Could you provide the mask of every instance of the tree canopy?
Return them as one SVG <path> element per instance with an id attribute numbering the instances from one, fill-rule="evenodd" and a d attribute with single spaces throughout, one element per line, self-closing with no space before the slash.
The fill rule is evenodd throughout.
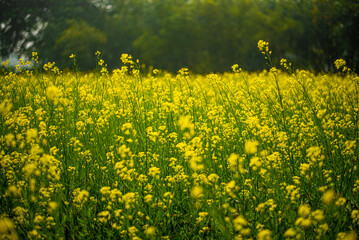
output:
<path id="1" fill-rule="evenodd" d="M 229 71 L 231 65 L 237 63 L 242 67 L 249 70 L 258 70 L 264 67 L 264 61 L 256 49 L 256 42 L 261 39 L 269 41 L 278 60 L 283 57 L 293 61 L 299 67 L 328 71 L 332 70 L 334 59 L 343 58 L 353 67 L 357 66 L 359 61 L 359 3 L 354 0 L 243 0 L 175 0 L 171 1 L 161 0 L 50 0 L 0 0 L 0 27 L 1 33 L 0 52 L 3 59 L 14 53 L 29 54 L 33 51 L 37 51 L 41 59 L 55 61 L 63 67 L 69 66 L 68 56 L 72 53 L 77 54 L 81 69 L 92 69 L 95 65 L 95 51 L 100 49 L 109 68 L 116 68 L 121 64 L 120 57 L 122 53 L 128 53 L 141 60 L 145 64 L 175 72 L 182 67 L 188 67 L 193 71 L 200 73 Z"/>

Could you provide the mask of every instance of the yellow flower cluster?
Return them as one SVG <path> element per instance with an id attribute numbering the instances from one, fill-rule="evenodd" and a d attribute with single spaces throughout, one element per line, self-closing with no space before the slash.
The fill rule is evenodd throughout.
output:
<path id="1" fill-rule="evenodd" d="M 45 73 L 22 72 L 6 73 L 0 76 L 0 234 L 0 239 L 83 239 L 92 237 L 118 239 L 356 239 L 359 221 L 358 116 L 358 76 L 346 70 L 346 74 L 316 74 L 303 70 L 295 71 L 287 60 L 282 59 L 281 64 L 288 72 L 278 70 L 272 61 L 268 42 L 258 41 L 258 48 L 271 63 L 268 71 L 249 73 L 234 65 L 231 73 L 200 75 L 193 75 L 188 68 L 181 68 L 176 75 L 152 68 L 146 74 L 140 72 L 139 63 L 126 53 L 121 58 L 124 65 L 110 72 L 100 54 L 96 51 L 97 67 L 95 72 L 60 72 L 52 62 L 43 65 Z M 334 64 L 341 69 L 347 65 L 341 60 Z M 33 53 L 32 62 L 38 62 L 37 54 Z M 71 61 L 76 64 L 76 55 L 70 55 Z M 19 67 L 28 64 L 21 60 Z"/>
<path id="2" fill-rule="evenodd" d="M 260 52 L 264 55 L 271 55 L 272 51 L 269 50 L 269 43 L 265 41 L 261 40 L 259 40 L 257 44 L 257 46 Z"/>
<path id="3" fill-rule="evenodd" d="M 336 69 L 340 70 L 338 69 L 342 69 L 342 72 L 349 72 L 352 70 L 345 65 L 347 64 L 346 61 L 343 59 L 337 59 L 334 63 L 334 64 L 336 68 Z"/>

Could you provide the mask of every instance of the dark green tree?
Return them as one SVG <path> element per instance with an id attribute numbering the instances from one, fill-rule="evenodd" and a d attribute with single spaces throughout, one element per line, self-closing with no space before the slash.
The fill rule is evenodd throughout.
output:
<path id="1" fill-rule="evenodd" d="M 123 0 L 112 0 L 107 3 L 106 15 L 103 22 L 104 26 L 104 31 L 107 38 L 107 42 L 104 54 L 104 58 L 110 68 L 117 68 L 122 64 L 120 58 L 122 53 L 127 53 L 137 57 L 138 53 L 135 48 L 134 45 L 135 40 L 139 38 L 144 31 L 146 23 L 146 18 L 149 6 L 148 1 L 138 0 L 133 0 L 129 1 Z"/>
<path id="2" fill-rule="evenodd" d="M 55 61 L 61 67 L 71 66 L 67 55 L 76 53 L 81 69 L 92 69 L 95 65 L 94 51 L 100 50 L 109 68 L 118 68 L 121 64 L 120 57 L 122 53 L 128 53 L 139 59 L 144 63 L 174 72 L 183 67 L 188 67 L 192 70 L 200 73 L 229 71 L 231 65 L 237 63 L 242 67 L 249 70 L 258 70 L 265 67 L 264 60 L 257 50 L 257 41 L 262 39 L 270 42 L 274 58 L 278 60 L 283 57 L 288 58 L 298 67 L 318 70 L 333 70 L 333 61 L 338 58 L 345 58 L 351 68 L 359 64 L 359 27 L 359 3 L 355 0 L 235 0 L 130 0 L 26 0 L 0 0 L 0 53 L 3 58 L 14 52 L 28 55 L 30 51 L 38 51 L 42 61 Z"/>
<path id="3" fill-rule="evenodd" d="M 22 53 L 26 52 L 30 46 L 36 45 L 40 40 L 38 37 L 40 32 L 45 28 L 45 24 L 49 19 L 51 10 L 51 6 L 55 0 L 0 0 L 0 55 L 5 58 L 9 56 L 13 52 Z"/>
<path id="4" fill-rule="evenodd" d="M 84 69 L 93 68 L 94 64 L 94 53 L 98 50 L 103 49 L 106 43 L 106 35 L 102 32 L 93 26 L 91 26 L 86 22 L 82 20 L 79 21 L 75 20 L 67 20 L 69 27 L 63 31 L 60 37 L 56 40 L 55 48 L 59 50 L 61 54 L 62 59 L 67 59 L 71 54 L 75 54 L 78 61 Z"/>
<path id="5" fill-rule="evenodd" d="M 78 65 L 83 69 L 95 68 L 95 59 L 94 50 L 103 50 L 104 43 L 106 42 L 106 37 L 103 33 L 104 11 L 89 0 L 78 0 L 74 1 L 70 0 L 57 0 L 50 6 L 51 10 L 51 15 L 46 23 L 46 27 L 42 33 L 38 36 L 40 40 L 35 47 L 39 54 L 41 59 L 45 61 L 54 61 L 62 67 L 67 67 L 71 65 L 68 56 L 69 52 L 77 53 L 78 57 L 81 58 Z M 91 32 L 88 40 L 82 36 L 75 45 L 76 35 L 83 36 L 87 32 Z M 76 44 L 82 49 L 78 51 L 75 51 Z M 81 45 L 81 40 L 86 41 Z M 90 48 L 85 49 L 86 46 Z M 88 53 L 84 54 L 86 50 Z"/>

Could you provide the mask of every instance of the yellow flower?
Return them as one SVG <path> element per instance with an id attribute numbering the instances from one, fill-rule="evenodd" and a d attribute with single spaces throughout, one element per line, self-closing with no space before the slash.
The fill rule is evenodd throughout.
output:
<path id="1" fill-rule="evenodd" d="M 275 75 L 279 73 L 279 69 L 275 68 L 277 67 L 273 67 L 270 69 L 270 73 L 274 74 Z"/>
<path id="2" fill-rule="evenodd" d="M 6 100 L 0 103 L 0 114 L 4 116 L 6 116 L 10 111 L 12 107 L 12 104 L 7 100 Z"/>
<path id="3" fill-rule="evenodd" d="M 196 186 L 192 188 L 191 193 L 191 197 L 197 199 L 195 198 L 199 198 L 203 193 L 203 188 L 199 186 Z"/>
<path id="4" fill-rule="evenodd" d="M 350 232 L 342 232 L 338 233 L 336 240 L 356 240 L 358 236 L 357 235 L 354 231 Z"/>
<path id="5" fill-rule="evenodd" d="M 322 110 L 318 110 L 317 114 L 317 118 L 321 119 L 325 114 L 327 110 L 325 109 L 320 109 Z"/>
<path id="6" fill-rule="evenodd" d="M 258 49 L 264 54 L 269 51 L 268 50 L 269 43 L 263 40 L 259 40 L 257 44 Z"/>
<path id="7" fill-rule="evenodd" d="M 37 64 L 38 62 L 38 53 L 36 52 L 32 52 L 32 58 L 31 59 L 35 61 Z"/>
<path id="8" fill-rule="evenodd" d="M 260 162 L 259 157 L 255 156 L 250 159 L 250 163 L 249 166 L 252 167 L 252 168 L 255 172 L 260 166 L 261 168 L 262 163 Z"/>
<path id="9" fill-rule="evenodd" d="M 353 223 L 357 222 L 358 224 L 359 222 L 359 210 L 356 210 L 356 209 L 352 211 L 351 216 L 353 219 Z"/>
<path id="10" fill-rule="evenodd" d="M 123 195 L 122 199 L 125 203 L 125 207 L 126 209 L 130 209 L 130 208 L 134 207 L 134 203 L 136 202 L 138 197 L 135 192 L 129 192 Z"/>
<path id="11" fill-rule="evenodd" d="M 159 73 L 159 70 L 157 69 L 153 69 L 152 73 L 155 75 Z"/>
<path id="12" fill-rule="evenodd" d="M 37 168 L 37 164 L 35 163 L 29 163 L 25 165 L 22 169 L 22 170 L 24 173 L 26 177 L 28 177 L 35 172 L 37 171 L 35 170 L 39 170 Z"/>
<path id="13" fill-rule="evenodd" d="M 3 239 L 18 239 L 18 238 L 17 234 L 15 230 L 15 226 L 12 220 L 6 217 L 4 218 L 0 218 L 0 238 Z"/>
<path id="14" fill-rule="evenodd" d="M 27 237 L 28 235 L 29 240 L 30 239 L 36 238 L 34 239 L 39 238 L 40 238 L 38 231 L 36 229 L 32 229 L 34 230 L 29 231 Z"/>
<path id="15" fill-rule="evenodd" d="M 48 204 L 49 208 L 48 208 L 50 213 L 57 209 L 58 205 L 58 203 L 53 201 L 50 201 Z"/>
<path id="16" fill-rule="evenodd" d="M 300 206 L 298 210 L 298 213 L 300 216 L 305 218 L 308 217 L 311 211 L 311 209 L 309 205 L 308 204 L 304 204 Z"/>
<path id="17" fill-rule="evenodd" d="M 240 234 L 243 235 L 249 235 L 251 231 L 251 229 L 249 228 L 243 228 L 240 230 Z"/>
<path id="18" fill-rule="evenodd" d="M 85 190 L 82 190 L 78 188 L 73 191 L 74 199 L 75 200 L 73 200 L 76 205 L 76 206 L 81 208 L 85 202 L 87 202 L 89 196 L 89 192 Z"/>
<path id="19" fill-rule="evenodd" d="M 234 226 L 243 225 L 241 226 L 246 226 L 248 225 L 248 221 L 242 216 L 241 215 L 239 216 L 234 219 L 233 219 L 232 223 L 233 221 Z"/>
<path id="20" fill-rule="evenodd" d="M 317 221 L 321 221 L 325 218 L 323 210 L 318 209 L 312 212 L 312 214 L 313 218 Z"/>
<path id="21" fill-rule="evenodd" d="M 327 191 L 323 194 L 322 198 L 322 202 L 326 205 L 330 205 L 333 202 L 335 194 L 335 191 L 331 189 Z"/>
<path id="22" fill-rule="evenodd" d="M 178 123 L 180 127 L 181 131 L 185 131 L 184 136 L 188 139 L 190 139 L 194 134 L 194 125 L 190 120 L 191 117 L 189 116 L 181 116 L 178 121 Z"/>
<path id="23" fill-rule="evenodd" d="M 300 217 L 296 220 L 295 225 L 298 225 L 302 227 L 307 227 L 311 226 L 312 221 L 311 220 L 310 218 L 306 218 Z"/>
<path id="24" fill-rule="evenodd" d="M 151 202 L 153 198 L 153 195 L 149 194 L 145 196 L 144 199 L 145 203 Z"/>
<path id="25" fill-rule="evenodd" d="M 271 231 L 267 229 L 264 229 L 262 230 L 258 233 L 257 238 L 259 240 L 270 240 L 272 239 L 271 235 Z"/>
<path id="26" fill-rule="evenodd" d="M 202 220 L 208 216 L 208 212 L 199 212 L 198 216 L 200 217 L 196 218 L 196 222 L 199 223 L 202 221 L 204 221 Z"/>
<path id="27" fill-rule="evenodd" d="M 257 151 L 257 147 L 259 143 L 258 141 L 252 141 L 250 140 L 246 142 L 245 145 L 245 152 L 248 154 L 255 154 Z"/>
<path id="28" fill-rule="evenodd" d="M 125 135 L 130 135 L 130 131 L 133 127 L 131 123 L 125 123 L 122 125 L 122 129 L 121 127 L 122 133 L 123 131 Z"/>
<path id="29" fill-rule="evenodd" d="M 233 171 L 237 170 L 236 169 L 237 161 L 239 158 L 238 154 L 232 153 L 227 160 L 228 164 L 229 164 L 229 168 Z"/>
<path id="30" fill-rule="evenodd" d="M 44 217 L 40 215 L 36 215 L 34 219 L 34 223 L 39 224 L 44 220 Z"/>
<path id="31" fill-rule="evenodd" d="M 151 167 L 149 170 L 148 175 L 154 177 L 160 177 L 157 175 L 159 175 L 161 171 L 160 172 L 160 168 L 156 167 Z"/>
<path id="32" fill-rule="evenodd" d="M 345 205 L 346 201 L 346 199 L 342 197 L 341 197 L 334 203 L 338 206 L 341 206 Z"/>
<path id="33" fill-rule="evenodd" d="M 189 69 L 187 68 L 181 68 L 178 72 L 178 74 L 184 76 L 189 74 Z"/>
<path id="34" fill-rule="evenodd" d="M 149 227 L 144 231 L 144 232 L 146 236 L 151 236 L 155 235 L 156 228 L 153 226 Z"/>
<path id="35" fill-rule="evenodd" d="M 219 178 L 219 176 L 217 174 L 213 173 L 208 176 L 208 181 L 213 182 L 211 183 L 215 183 Z"/>
<path id="36" fill-rule="evenodd" d="M 292 228 L 290 228 L 286 230 L 283 236 L 286 237 L 290 237 L 288 238 L 296 236 L 296 231 Z"/>
<path id="37" fill-rule="evenodd" d="M 10 185 L 7 190 L 6 193 L 7 197 L 8 196 L 20 197 L 21 195 L 21 189 L 17 187 L 14 185 Z"/>
<path id="38" fill-rule="evenodd" d="M 123 53 L 120 58 L 123 63 L 126 64 L 134 64 L 133 59 L 132 61 L 132 56 L 128 54 L 124 53 Z"/>
<path id="39" fill-rule="evenodd" d="M 99 217 L 98 221 L 103 223 L 107 223 L 107 222 L 111 217 L 110 212 L 106 210 L 107 211 L 103 211 L 99 213 L 98 212 L 98 217 Z"/>
<path id="40" fill-rule="evenodd" d="M 103 211 L 97 214 L 99 215 L 97 216 L 102 217 L 106 217 L 110 214 L 109 211 Z"/>
<path id="41" fill-rule="evenodd" d="M 190 160 L 189 159 L 189 164 L 192 170 L 197 171 L 203 170 L 204 169 L 204 165 L 200 163 L 202 162 L 202 158 L 198 156 L 192 156 Z"/>
<path id="42" fill-rule="evenodd" d="M 6 144 L 7 146 L 11 146 L 15 147 L 16 143 L 14 139 L 15 139 L 15 138 L 14 134 L 10 133 L 6 135 L 5 136 Z"/>
<path id="43" fill-rule="evenodd" d="M 234 64 L 231 68 L 233 69 L 231 70 L 235 73 L 238 73 L 242 71 L 242 69 L 238 67 L 240 66 L 238 64 Z"/>
<path id="44" fill-rule="evenodd" d="M 134 226 L 132 226 L 128 228 L 129 235 L 133 237 L 137 235 L 136 234 L 138 231 L 138 229 Z"/>
<path id="45" fill-rule="evenodd" d="M 346 65 L 346 61 L 343 59 L 338 59 L 336 60 L 335 60 L 334 64 L 337 69 L 339 69 L 344 66 Z"/>
<path id="46" fill-rule="evenodd" d="M 261 212 L 266 206 L 266 204 L 264 203 L 259 203 L 257 207 L 254 209 L 258 212 Z"/>
<path id="47" fill-rule="evenodd" d="M 59 88 L 55 86 L 51 85 L 53 86 L 49 86 L 46 90 L 46 95 L 48 99 L 53 101 L 56 106 L 59 101 L 59 99 L 62 95 L 62 94 Z"/>
<path id="48" fill-rule="evenodd" d="M 7 61 L 3 61 L 2 64 L 5 68 L 8 66 L 9 62 L 9 60 L 5 60 Z"/>
<path id="49" fill-rule="evenodd" d="M 288 63 L 287 59 L 282 58 L 280 61 L 280 65 L 282 65 L 285 69 L 290 70 L 291 68 L 291 63 Z"/>
<path id="50" fill-rule="evenodd" d="M 51 62 L 53 63 L 49 62 L 45 64 L 44 64 L 43 68 L 45 68 L 43 69 L 47 71 L 50 70 L 55 66 L 55 62 Z"/>
<path id="51" fill-rule="evenodd" d="M 174 195 L 170 192 L 167 192 L 163 194 L 163 197 L 166 198 L 173 198 Z"/>
<path id="52" fill-rule="evenodd" d="M 26 138 L 27 142 L 29 142 L 33 139 L 36 139 L 38 134 L 38 133 L 37 129 L 32 129 L 32 128 L 28 130 L 27 129 Z"/>
<path id="53" fill-rule="evenodd" d="M 101 188 L 100 191 L 101 195 L 109 195 L 111 191 L 111 187 L 105 186 Z"/>

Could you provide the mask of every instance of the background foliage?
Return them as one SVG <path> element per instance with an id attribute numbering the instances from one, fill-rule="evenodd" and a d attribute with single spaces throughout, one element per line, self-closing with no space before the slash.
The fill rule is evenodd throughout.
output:
<path id="1" fill-rule="evenodd" d="M 36 0 L 1 0 L 0 11 L 1 40 L 0 45 L 1 55 L 4 59 L 12 53 L 28 54 L 32 51 L 37 51 L 42 59 L 55 61 L 64 68 L 69 64 L 68 57 L 70 53 L 76 53 L 81 69 L 92 69 L 95 65 L 94 50 L 101 50 L 110 69 L 120 66 L 120 55 L 126 51 L 146 64 L 176 72 L 180 67 L 188 67 L 193 71 L 201 73 L 228 71 L 230 66 L 236 63 L 247 70 L 255 70 L 264 68 L 264 61 L 256 50 L 256 44 L 259 38 L 271 42 L 274 52 L 293 61 L 300 67 L 316 70 L 330 71 L 334 69 L 333 63 L 335 59 L 344 58 L 352 68 L 358 65 L 359 57 L 359 28 L 359 3 L 354 0 L 297 0 L 293 1 L 283 0 L 175 0 L 171 1 L 159 0 L 76 0 L 50 0 L 46 1 Z"/>

